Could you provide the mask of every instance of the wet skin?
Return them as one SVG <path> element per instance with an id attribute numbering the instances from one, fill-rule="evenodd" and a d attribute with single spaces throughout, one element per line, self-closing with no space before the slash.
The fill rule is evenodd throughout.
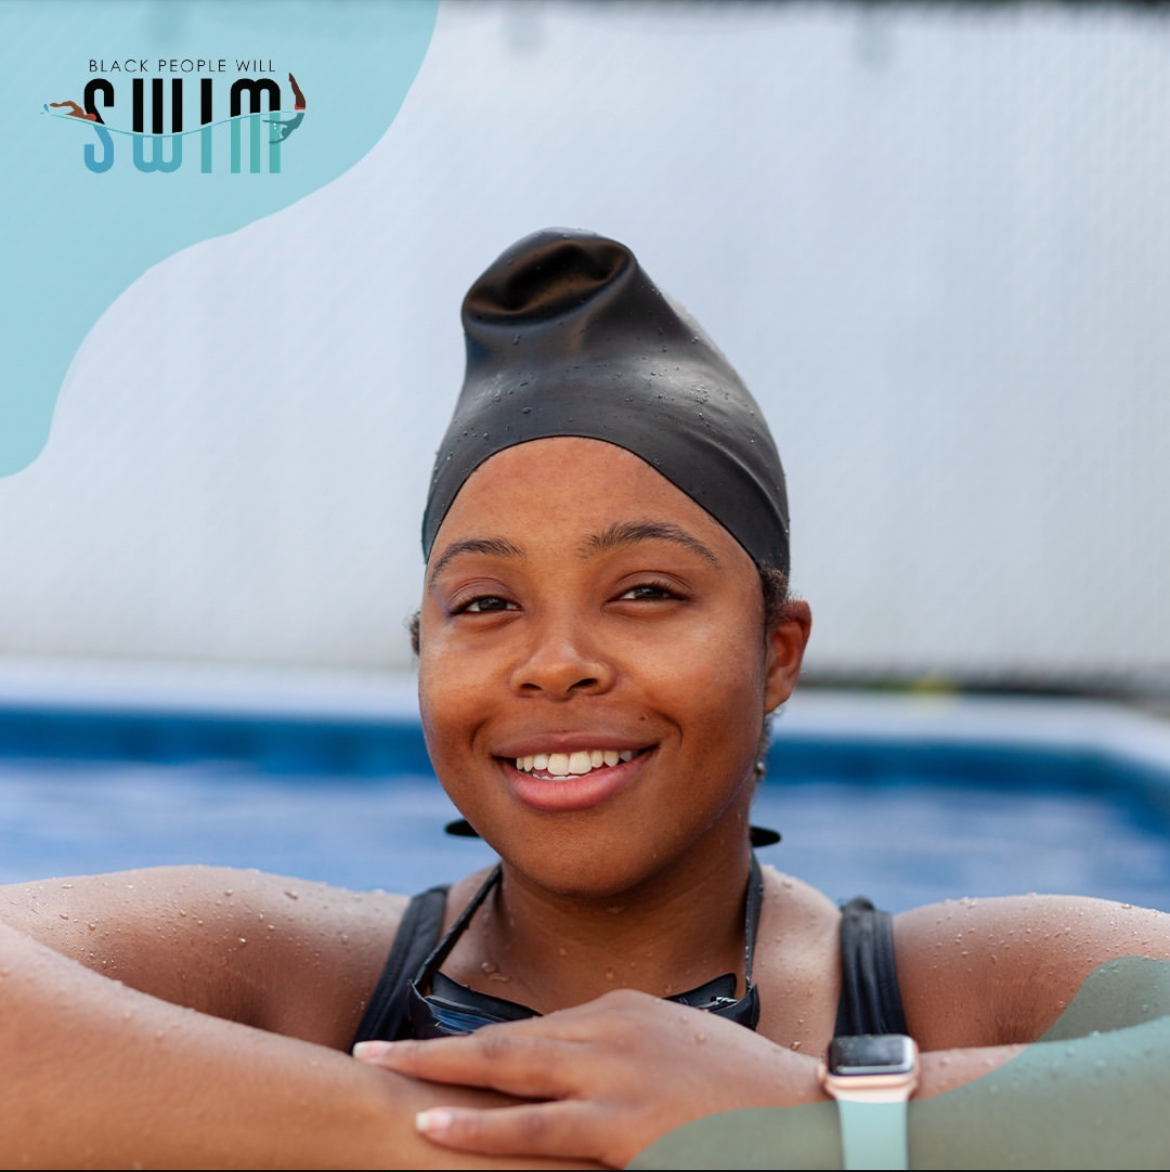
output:
<path id="1" fill-rule="evenodd" d="M 660 994 L 742 966 L 742 902 L 749 858 L 745 830 L 763 716 L 789 697 L 810 627 L 807 607 L 797 603 L 790 618 L 764 637 L 762 596 L 756 568 L 734 538 L 693 501 L 639 458 L 601 441 L 565 437 L 519 445 L 493 457 L 470 477 L 443 522 L 430 558 L 421 613 L 419 688 L 424 728 L 437 775 L 467 818 L 504 859 L 507 913 L 532 929 L 527 966 L 518 941 L 508 941 L 510 988 L 489 990 L 552 1009 L 613 988 L 615 976 L 604 976 L 603 954 L 624 955 L 623 933 L 653 918 L 661 946 L 638 973 L 623 971 L 620 983 Z M 594 750 L 633 753 L 633 758 L 563 779 L 519 759 Z M 596 961 L 593 978 L 568 989 L 548 971 L 567 967 L 551 942 L 574 938 Z M 479 964 L 463 961 L 468 981 L 505 946 L 498 930 L 494 942 L 481 941 Z M 695 924 L 721 925 L 715 933 L 696 932 Z"/>

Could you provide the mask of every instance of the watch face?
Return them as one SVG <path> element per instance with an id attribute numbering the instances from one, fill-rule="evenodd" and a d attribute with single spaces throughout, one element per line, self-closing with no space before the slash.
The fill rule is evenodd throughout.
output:
<path id="1" fill-rule="evenodd" d="M 908 1036 L 892 1035 L 858 1035 L 838 1037 L 832 1041 L 829 1052 L 828 1067 L 831 1073 L 841 1075 L 853 1075 L 909 1072 L 915 1068 L 915 1044 Z"/>

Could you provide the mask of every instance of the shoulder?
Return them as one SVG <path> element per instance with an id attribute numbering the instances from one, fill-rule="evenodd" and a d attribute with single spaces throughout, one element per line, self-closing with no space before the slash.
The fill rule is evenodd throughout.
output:
<path id="1" fill-rule="evenodd" d="M 910 1027 L 925 1048 L 936 1049 L 1033 1041 L 1043 1033 L 1069 1004 L 1088 975 L 1101 964 L 1125 955 L 1170 959 L 1170 916 L 1157 911 L 1086 897 L 1029 895 L 981 900 L 957 900 L 922 907 L 897 915 L 895 923 L 898 977 Z"/>
<path id="2" fill-rule="evenodd" d="M 828 897 L 802 881 L 764 865 L 765 897 L 759 926 L 756 955 L 756 979 L 760 986 L 762 1011 L 759 1033 L 805 1053 L 819 1053 L 831 1036 L 840 982 L 839 942 L 840 911 Z"/>
<path id="3" fill-rule="evenodd" d="M 221 1017 L 328 1044 L 344 1045 L 372 989 L 409 899 L 381 892 L 354 892 L 322 884 L 252 871 L 190 866 L 55 879 L 0 888 L 0 919 L 90 968 L 154 996 Z"/>

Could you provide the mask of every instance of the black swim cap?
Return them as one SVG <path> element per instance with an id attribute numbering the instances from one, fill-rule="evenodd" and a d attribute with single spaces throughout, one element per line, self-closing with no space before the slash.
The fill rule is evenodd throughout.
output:
<path id="1" fill-rule="evenodd" d="M 639 456 L 700 505 L 737 539 L 758 566 L 789 570 L 788 513 L 783 470 L 772 436 L 757 404 L 730 365 L 698 325 L 657 290 L 626 246 L 590 233 L 550 229 L 529 236 L 505 251 L 468 291 L 462 310 L 467 350 L 465 383 L 437 457 L 423 523 L 423 550 L 428 557 L 443 518 L 470 474 L 489 457 L 509 447 L 541 438 L 572 436 L 608 441 Z"/>

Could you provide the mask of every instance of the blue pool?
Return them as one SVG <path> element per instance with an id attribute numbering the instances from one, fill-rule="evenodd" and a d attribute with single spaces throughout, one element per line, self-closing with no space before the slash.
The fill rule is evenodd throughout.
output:
<path id="1" fill-rule="evenodd" d="M 413 891 L 482 866 L 493 857 L 484 843 L 445 836 L 441 827 L 456 814 L 431 775 L 406 689 L 400 686 L 351 698 L 301 695 L 275 704 L 229 696 L 89 695 L 42 698 L 0 693 L 0 882 L 170 863 L 199 862 L 264 869 L 353 887 Z M 813 691 L 794 700 L 780 721 L 754 820 L 782 831 L 784 842 L 763 852 L 762 859 L 809 881 L 839 901 L 862 891 L 893 911 L 942 898 L 1064 890 L 1170 909 L 1170 733 L 1161 720 L 1118 706 L 1084 702 L 867 695 Z"/>

